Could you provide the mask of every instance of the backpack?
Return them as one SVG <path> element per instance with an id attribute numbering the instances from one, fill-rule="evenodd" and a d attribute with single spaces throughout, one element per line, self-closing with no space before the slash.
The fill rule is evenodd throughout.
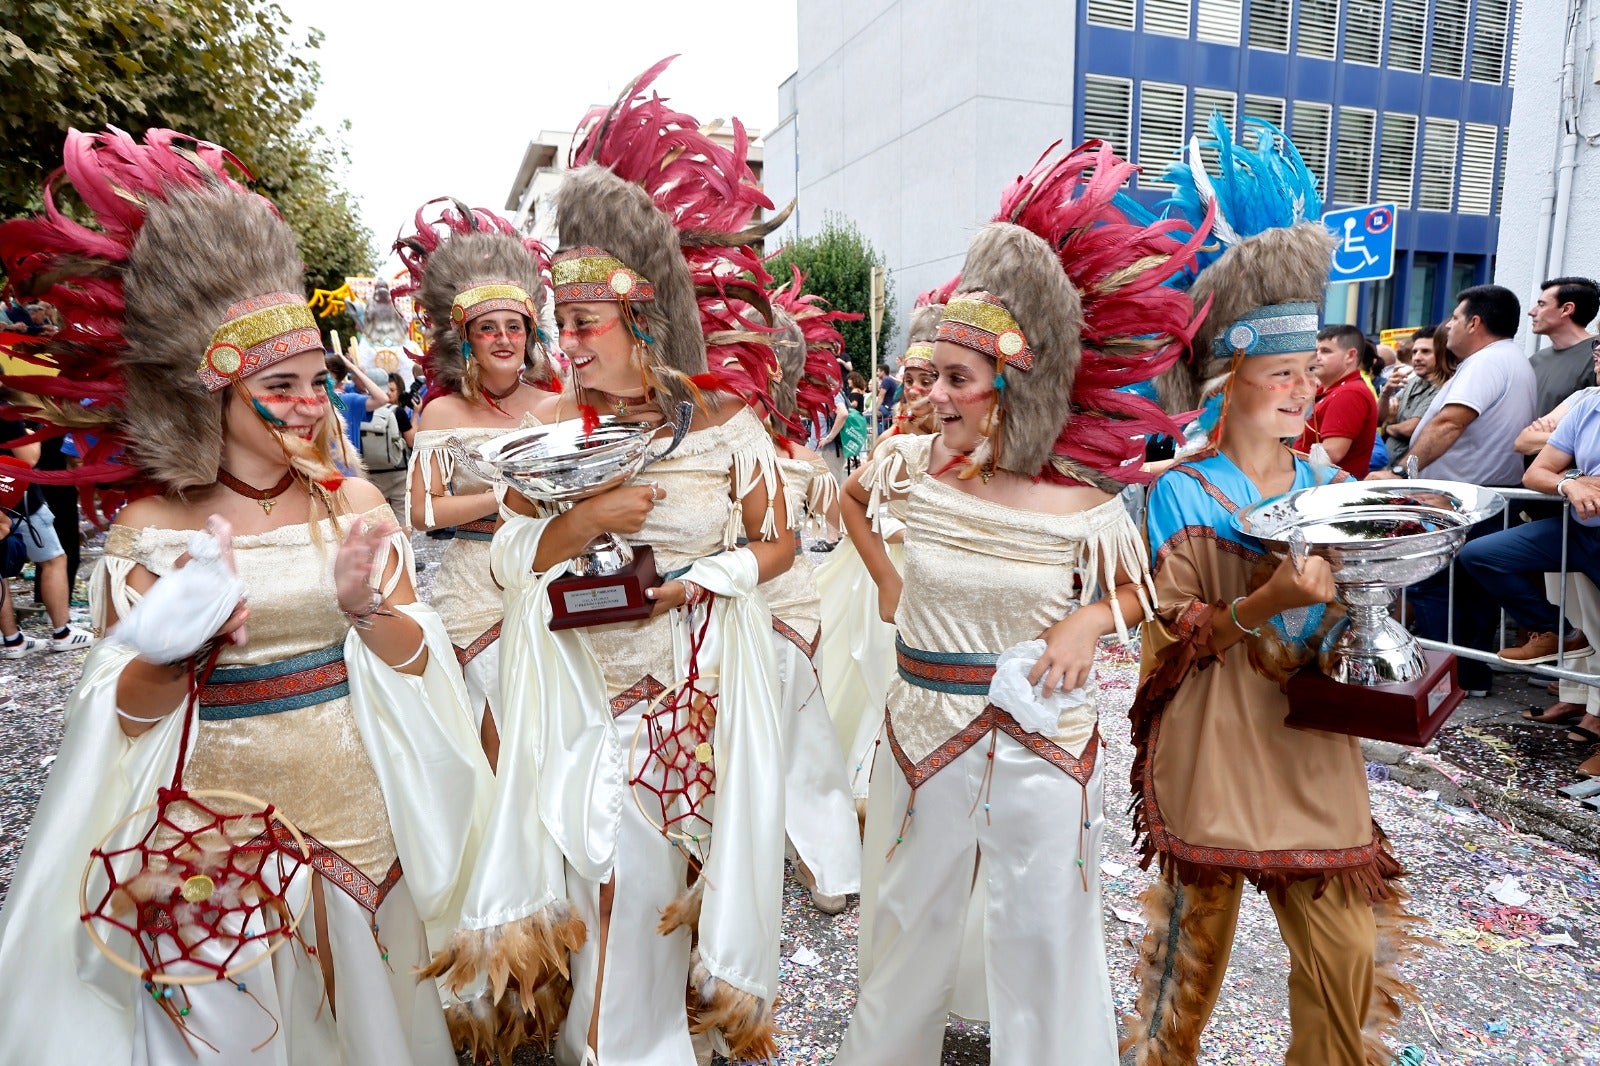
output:
<path id="1" fill-rule="evenodd" d="M 864 454 L 867 445 L 869 428 L 865 416 L 860 412 L 852 409 L 847 415 L 840 437 L 843 455 L 848 458 L 858 457 Z"/>
<path id="2" fill-rule="evenodd" d="M 386 404 L 373 412 L 360 428 L 360 447 L 362 459 L 369 473 L 381 473 L 398 471 L 406 468 L 409 455 L 397 420 L 395 405 Z"/>

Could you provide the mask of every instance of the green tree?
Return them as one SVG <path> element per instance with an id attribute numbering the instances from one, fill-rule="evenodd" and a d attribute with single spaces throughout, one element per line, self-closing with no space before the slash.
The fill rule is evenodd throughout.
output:
<path id="1" fill-rule="evenodd" d="M 883 257 L 867 240 L 853 221 L 842 215 L 830 212 L 825 215 L 822 229 L 813 236 L 800 238 L 784 246 L 767 264 L 768 270 L 781 282 L 789 277 L 791 264 L 797 265 L 806 276 L 806 290 L 827 299 L 835 309 L 869 315 L 872 267 L 885 265 Z M 870 367 L 870 319 L 864 318 L 858 321 L 841 323 L 840 329 L 845 341 L 845 354 L 857 370 L 866 376 Z M 891 278 L 886 281 L 885 307 L 878 343 L 879 363 L 884 363 L 891 337 L 895 305 Z"/>
<path id="2" fill-rule="evenodd" d="M 321 43 L 321 33 L 312 29 L 297 39 L 280 7 L 269 0 L 153 0 L 142 2 L 0 0 L 0 136 L 6 147 L 0 158 L 0 216 L 8 217 L 37 208 L 40 184 L 58 164 L 65 131 L 114 125 L 136 135 L 151 127 L 168 127 L 228 147 L 256 174 L 262 192 L 275 200 L 300 239 L 310 282 L 367 271 L 374 260 L 371 233 L 361 226 L 347 194 L 331 178 L 340 154 L 323 131 L 303 124 L 321 79 L 312 55 Z"/>

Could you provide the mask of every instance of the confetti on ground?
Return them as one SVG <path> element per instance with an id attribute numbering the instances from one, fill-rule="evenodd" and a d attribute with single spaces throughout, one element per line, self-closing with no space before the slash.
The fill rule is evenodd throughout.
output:
<path id="1" fill-rule="evenodd" d="M 1417 792 L 1388 773 L 1373 773 L 1371 806 L 1409 872 L 1414 911 L 1434 944 L 1406 973 L 1419 991 L 1393 1036 L 1401 1066 L 1519 1063 L 1529 1066 L 1600 1066 L 1600 865 L 1550 841 L 1507 828 L 1501 807 L 1452 792 L 1447 803 L 1433 787 Z M 844 1032 L 855 995 L 856 902 L 835 918 L 814 911 L 803 888 L 791 878 L 786 880 L 779 1022 L 782 1064 L 830 1064 Z M 1142 927 L 1124 918 L 1140 914 L 1138 896 L 1152 877 L 1137 866 L 1125 810 L 1129 751 L 1126 714 L 1137 678 L 1136 650 L 1111 647 L 1099 662 L 1108 826 L 1101 866 L 1109 962 L 1118 1013 L 1131 1011 L 1137 991 L 1131 977 Z M 1202 1066 L 1256 1066 L 1281 1062 L 1287 1040 L 1286 957 L 1267 901 L 1248 891 L 1241 907 L 1232 964 L 1203 1043 Z M 60 735 L 61 704 L 81 668 L 82 654 L 33 657 L 14 667 L 16 707 L 0 713 L 0 893 L 4 892 Z M 1407 761 L 1436 768 L 1450 781 L 1486 780 L 1516 796 L 1552 796 L 1587 750 L 1565 742 L 1563 732 L 1521 722 L 1513 705 L 1500 714 L 1444 730 L 1433 750 Z M 984 1026 L 951 1019 L 940 1062 L 946 1066 L 972 1066 L 990 1062 Z M 419 583 L 425 595 L 443 544 L 417 537 L 418 558 L 428 564 Z M 1510 880 L 1528 899 L 1517 904 L 1497 898 L 1489 886 Z M 524 1052 L 517 1066 L 548 1066 L 549 1058 Z M 1521 680 L 1501 678 L 1496 693 L 1511 691 Z M 1572 811 L 1586 811 L 1574 799 L 1555 797 Z"/>

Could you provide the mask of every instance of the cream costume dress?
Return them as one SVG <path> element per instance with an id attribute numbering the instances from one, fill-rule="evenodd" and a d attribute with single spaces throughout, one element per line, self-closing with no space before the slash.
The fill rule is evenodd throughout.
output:
<path id="1" fill-rule="evenodd" d="M 476 716 L 480 718 L 486 704 L 498 723 L 499 713 L 498 645 L 504 611 L 503 593 L 490 576 L 489 547 L 499 520 L 494 515 L 457 527 L 454 538 L 445 546 L 431 593 L 431 603 L 444 623 L 465 678 Z M 412 477 L 420 466 L 423 489 L 430 494 L 424 502 L 424 518 L 431 527 L 433 520 L 433 493 L 473 494 L 491 487 L 466 464 L 458 464 L 447 446 L 455 438 L 470 450 L 511 430 L 502 427 L 467 427 L 420 431 L 415 436 L 412 463 Z M 408 476 L 407 514 L 411 508 L 410 480 Z M 539 424 L 529 416 L 522 421 L 524 426 Z"/>
<path id="2" fill-rule="evenodd" d="M 840 896 L 860 892 L 861 853 L 858 823 L 844 764 L 821 687 L 819 647 L 822 636 L 822 606 L 814 566 L 797 530 L 793 568 L 760 586 L 770 608 L 781 692 L 780 705 L 786 772 L 786 830 L 790 842 L 815 879 L 819 896 Z M 779 457 L 778 461 L 788 512 L 798 525 L 809 522 L 813 531 L 838 502 L 838 486 L 825 460 Z"/>
<path id="3" fill-rule="evenodd" d="M 225 981 L 187 986 L 187 1029 L 213 1047 L 186 1040 L 140 985 L 96 951 L 79 923 L 77 885 L 90 853 L 123 817 L 151 803 L 172 777 L 184 715 L 176 712 L 136 739 L 121 733 L 116 708 L 117 679 L 134 652 L 111 638 L 92 649 L 66 712 L 66 735 L 23 853 L 0 928 L 0 1063 L 84 1062 L 159 1066 L 214 1062 L 310 1066 L 455 1062 L 436 986 L 414 975 L 454 930 L 493 788 L 442 625 L 431 608 L 418 603 L 395 608 L 422 626 L 430 658 L 423 676 L 399 675 L 368 649 L 337 608 L 331 565 L 352 516 L 320 523 L 318 546 L 306 524 L 233 538 L 233 554 L 251 606 L 248 644 L 226 647 L 200 700 L 184 787 L 238 791 L 272 803 L 307 836 L 313 855 L 283 889 L 291 908 L 299 909 L 319 875 L 321 904 L 306 907 L 299 942 L 290 944 L 240 977 L 255 1001 Z M 141 597 L 126 583 L 136 564 L 162 578 L 186 549 L 190 531 L 116 526 L 91 585 L 92 612 L 102 627 L 110 604 L 124 616 Z M 375 583 L 387 568 L 412 572 L 409 543 L 398 533 L 374 565 Z M 149 811 L 118 831 L 107 847 L 129 847 L 150 828 L 155 814 Z M 266 690 L 255 702 L 221 699 L 227 681 Z M 131 962 L 139 957 L 127 934 L 113 934 L 109 943 Z M 332 961 L 334 988 L 324 986 L 323 965 Z M 292 671 L 314 683 L 292 686 L 286 678 Z M 366 517 L 392 522 L 387 505 Z"/>
<path id="4" fill-rule="evenodd" d="M 992 1061 L 999 1063 L 1116 1064 L 1117 1042 L 1103 937 L 1098 855 L 1103 826 L 1102 774 L 1092 675 L 1085 686 L 1088 702 L 1063 711 L 1053 737 L 1029 733 L 986 699 L 996 654 L 1038 635 L 1113 583 L 1117 567 L 1144 574 L 1139 536 L 1117 499 L 1070 516 L 1043 514 L 986 502 L 942 483 L 927 471 L 932 436 L 895 438 L 870 461 L 863 476 L 877 503 L 897 495 L 907 499 L 903 594 L 896 614 L 898 675 L 890 684 L 885 740 L 876 753 L 866 846 L 868 855 L 885 855 L 872 926 L 863 928 L 863 953 L 873 957 L 836 1062 L 853 1066 L 937 1063 L 955 988 L 976 877 L 986 891 L 982 925 Z"/>
<path id="5" fill-rule="evenodd" d="M 662 578 L 694 580 L 716 596 L 706 607 L 671 610 L 648 619 L 551 632 L 548 583 L 567 572 L 566 563 L 539 574 L 531 566 L 548 518 L 510 517 L 493 539 L 494 576 L 507 589 L 501 766 L 536 764 L 541 813 L 566 860 L 568 889 L 590 935 L 573 961 L 573 999 L 556 1047 L 563 1066 L 584 1064 L 591 1021 L 598 1012 L 597 1060 L 605 1066 L 694 1066 L 684 988 L 694 1000 L 771 1002 L 777 991 L 783 867 L 783 783 L 778 684 L 769 611 L 756 591 L 757 561 L 736 543 L 745 532 L 738 500 L 760 486 L 774 499 L 778 488 L 776 454 L 764 428 L 747 408 L 723 424 L 690 432 L 675 451 L 643 475 L 666 491 L 630 543 L 651 545 Z M 659 785 L 659 764 L 647 760 L 640 722 L 656 700 L 687 675 L 691 634 L 711 614 L 699 663 L 702 685 L 718 690 L 714 738 L 715 795 L 710 839 L 678 846 L 664 837 L 654 795 L 629 783 L 636 773 Z M 691 976 L 691 934 L 685 924 L 658 933 L 665 909 L 688 893 L 690 851 L 701 870 L 692 895 L 699 898 L 696 958 Z M 601 984 L 601 977 L 599 893 L 606 881 L 615 885 Z M 783 537 L 770 507 L 761 535 Z"/>

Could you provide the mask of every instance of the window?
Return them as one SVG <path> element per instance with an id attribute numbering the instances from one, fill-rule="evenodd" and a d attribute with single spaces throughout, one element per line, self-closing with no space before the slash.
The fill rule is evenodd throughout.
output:
<path id="1" fill-rule="evenodd" d="M 1088 0 L 1086 7 L 1086 20 L 1092 24 L 1132 30 L 1135 25 L 1134 0 Z"/>
<path id="2" fill-rule="evenodd" d="M 1518 64 L 1518 56 L 1520 49 L 1521 19 L 1521 4 L 1514 6 L 1512 13 L 1512 26 L 1509 63 L 1506 82 L 1507 86 L 1515 86 Z"/>
<path id="3" fill-rule="evenodd" d="M 1461 213 L 1484 215 L 1489 214 L 1495 198 L 1496 180 L 1496 151 L 1500 128 L 1491 124 L 1467 122 L 1464 129 L 1458 188 L 1458 209 Z"/>
<path id="4" fill-rule="evenodd" d="M 1412 187 L 1414 175 L 1418 120 L 1416 116 L 1401 113 L 1385 112 L 1383 116 L 1378 163 L 1377 198 L 1378 202 L 1393 202 L 1400 208 L 1410 208 L 1412 204 Z"/>
<path id="5" fill-rule="evenodd" d="M 1302 156 L 1309 170 L 1317 177 L 1319 189 L 1326 199 L 1328 192 L 1328 155 L 1331 119 L 1331 104 L 1297 101 L 1292 104 L 1289 134 L 1290 138 Z"/>
<path id="6" fill-rule="evenodd" d="M 1428 0 L 1390 0 L 1391 10 L 1389 29 L 1388 65 L 1395 69 L 1419 73 L 1423 71 L 1428 14 Z"/>
<path id="7" fill-rule="evenodd" d="M 1510 13 L 1510 0 L 1478 0 L 1476 15 L 1473 25 L 1470 76 L 1473 81 L 1500 84 L 1504 75 Z"/>
<path id="8" fill-rule="evenodd" d="M 1190 36 L 1191 0 L 1143 0 L 1144 28 L 1145 32 L 1185 38 Z"/>
<path id="9" fill-rule="evenodd" d="M 1197 88 L 1194 92 L 1193 132 L 1199 136 L 1202 142 L 1201 154 L 1208 169 L 1215 172 L 1219 156 L 1215 149 L 1204 146 L 1204 142 L 1211 140 L 1211 120 L 1213 113 L 1220 115 L 1230 135 L 1234 135 L 1237 125 L 1237 95 L 1234 91 Z"/>
<path id="10" fill-rule="evenodd" d="M 1097 138 L 1108 143 L 1116 153 L 1125 157 L 1130 154 L 1131 140 L 1132 83 L 1129 79 L 1090 74 L 1084 76 L 1084 139 Z"/>
<path id="11" fill-rule="evenodd" d="M 1332 201 L 1349 204 L 1364 204 L 1368 202 L 1372 184 L 1373 158 L 1373 145 L 1376 122 L 1376 112 L 1365 108 L 1339 107 Z"/>
<path id="12" fill-rule="evenodd" d="M 1499 165 L 1496 169 L 1494 196 L 1492 214 L 1499 216 L 1502 210 L 1503 191 L 1505 176 L 1505 162 L 1509 148 L 1509 126 L 1502 131 L 1500 144 Z"/>
<path id="13" fill-rule="evenodd" d="M 1424 120 L 1422 158 L 1419 173 L 1417 206 L 1422 210 L 1441 211 L 1451 210 L 1457 171 L 1456 161 L 1459 124 L 1456 120 L 1429 117 Z"/>
<path id="14" fill-rule="evenodd" d="M 1435 0 L 1434 13 L 1431 25 L 1431 43 L 1428 68 L 1431 74 L 1452 78 L 1463 77 L 1469 0 Z"/>
<path id="15" fill-rule="evenodd" d="M 1384 4 L 1379 0 L 1349 0 L 1345 15 L 1344 42 L 1344 59 L 1350 62 L 1373 66 L 1381 64 L 1384 26 Z"/>
<path id="16" fill-rule="evenodd" d="M 1299 11 L 1297 49 L 1298 54 L 1329 59 L 1336 59 L 1339 16 L 1339 0 L 1301 0 Z"/>
<path id="17" fill-rule="evenodd" d="M 1139 129 L 1138 161 L 1142 169 L 1140 186 L 1168 185 L 1161 179 L 1168 167 L 1180 160 L 1185 141 L 1187 89 L 1184 85 L 1145 81 L 1140 84 L 1138 125 Z"/>
<path id="18" fill-rule="evenodd" d="M 1197 38 L 1202 40 L 1234 45 L 1239 45 L 1242 13 L 1242 0 L 1199 0 Z"/>
<path id="19" fill-rule="evenodd" d="M 1269 122 L 1280 130 L 1285 129 L 1285 100 L 1275 97 L 1247 94 L 1244 99 L 1243 113 L 1246 117 L 1262 119 Z"/>
<path id="20" fill-rule="evenodd" d="M 1248 30 L 1248 46 L 1254 48 L 1284 53 L 1289 50 L 1291 0 L 1251 0 Z"/>

